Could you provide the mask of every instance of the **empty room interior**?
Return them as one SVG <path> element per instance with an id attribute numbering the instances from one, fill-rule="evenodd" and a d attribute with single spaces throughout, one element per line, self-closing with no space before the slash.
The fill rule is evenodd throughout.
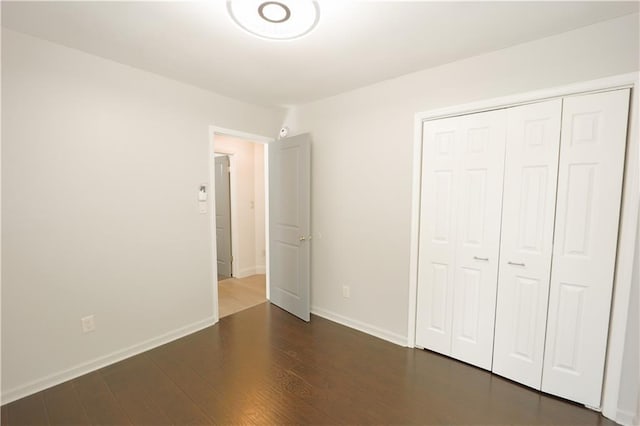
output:
<path id="1" fill-rule="evenodd" d="M 1 1 L 1 341 L 0 396 L 2 425 L 319 424 L 481 424 L 636 425 L 640 423 L 639 217 L 640 193 L 639 87 L 640 83 L 640 3 L 611 1 L 468 2 L 316 0 L 98 1 Z"/>

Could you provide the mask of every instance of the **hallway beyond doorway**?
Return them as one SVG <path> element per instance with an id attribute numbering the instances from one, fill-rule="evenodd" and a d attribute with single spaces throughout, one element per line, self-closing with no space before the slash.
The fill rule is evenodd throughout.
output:
<path id="1" fill-rule="evenodd" d="M 256 274 L 241 279 L 233 278 L 229 278 L 218 281 L 219 309 L 219 317 L 221 318 L 267 301 L 266 296 L 266 274 Z"/>

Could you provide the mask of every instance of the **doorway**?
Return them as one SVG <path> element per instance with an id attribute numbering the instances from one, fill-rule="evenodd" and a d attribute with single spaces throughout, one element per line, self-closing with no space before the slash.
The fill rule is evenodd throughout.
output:
<path id="1" fill-rule="evenodd" d="M 214 204 L 211 215 L 215 217 L 215 253 L 217 268 L 217 297 L 218 319 L 268 301 L 267 267 L 268 263 L 267 224 L 268 212 L 267 203 L 267 154 L 265 138 L 241 134 L 239 132 L 214 130 L 211 149 L 213 153 L 215 192 Z"/>

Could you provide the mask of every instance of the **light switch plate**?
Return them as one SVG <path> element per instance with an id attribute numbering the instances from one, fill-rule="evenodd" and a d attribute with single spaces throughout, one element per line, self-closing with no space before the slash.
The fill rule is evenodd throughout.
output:
<path id="1" fill-rule="evenodd" d="M 85 317 L 81 318 L 82 329 L 83 333 L 86 333 L 91 332 L 95 330 L 95 319 L 94 315 L 90 315 Z"/>

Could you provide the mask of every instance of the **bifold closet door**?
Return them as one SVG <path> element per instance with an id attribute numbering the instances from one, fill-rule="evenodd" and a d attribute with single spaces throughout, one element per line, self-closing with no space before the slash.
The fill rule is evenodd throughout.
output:
<path id="1" fill-rule="evenodd" d="M 459 151 L 460 160 L 457 217 L 455 269 L 453 287 L 452 356 L 468 363 L 490 370 L 492 365 L 499 248 L 506 130 L 506 110 L 497 110 L 464 116 Z"/>
<path id="2" fill-rule="evenodd" d="M 617 243 L 629 100 L 629 89 L 564 98 L 556 217 L 548 318 L 542 385 L 543 391 L 594 407 L 600 406 Z"/>
<path id="3" fill-rule="evenodd" d="M 423 128 L 422 169 L 419 250 L 419 262 L 416 325 L 416 345 L 447 355 L 451 355 L 451 335 L 454 267 L 456 240 L 455 236 L 459 159 L 458 147 L 462 138 L 461 117 L 450 118 L 425 122 Z"/>
<path id="4" fill-rule="evenodd" d="M 416 329 L 416 345 L 445 354 L 486 369 L 491 369 L 493 337 L 504 158 L 505 128 L 505 111 L 501 110 L 425 122 L 423 128 L 423 143 L 418 287 Z"/>
<path id="5" fill-rule="evenodd" d="M 559 151 L 562 99 L 507 109 L 507 135 L 500 256 L 493 364 L 493 372 L 536 389 L 541 387 L 552 250 Z"/>

